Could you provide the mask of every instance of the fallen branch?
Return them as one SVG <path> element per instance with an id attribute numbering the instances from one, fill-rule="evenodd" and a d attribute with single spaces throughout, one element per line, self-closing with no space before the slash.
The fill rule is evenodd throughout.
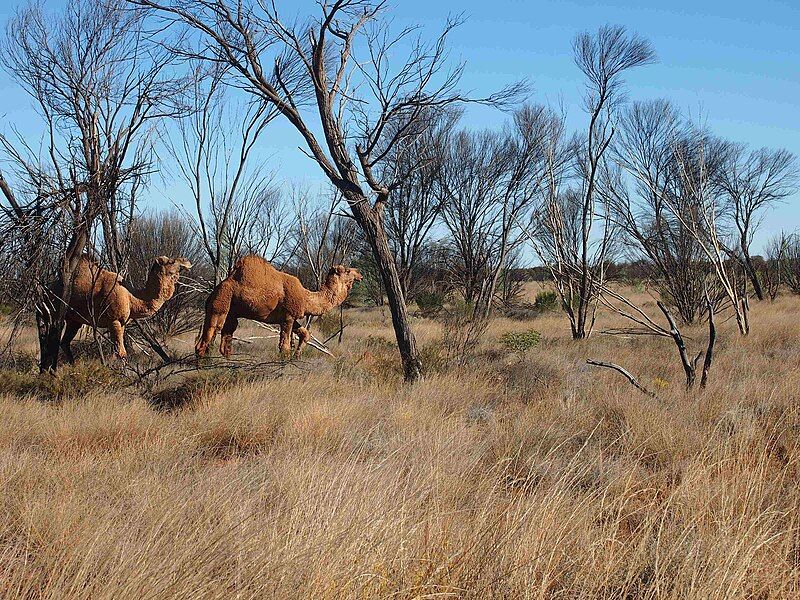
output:
<path id="1" fill-rule="evenodd" d="M 317 339 L 314 335 L 310 333 L 310 339 L 307 343 L 309 346 L 327 355 L 335 358 L 335 355 L 326 348 L 324 344 Z M 262 322 L 256 322 L 257 325 L 270 331 L 274 333 L 281 334 L 278 328 L 270 324 L 260 323 Z"/>
<path id="2" fill-rule="evenodd" d="M 652 392 L 640 384 L 632 374 L 622 367 L 613 363 L 589 359 L 585 362 L 590 365 L 611 369 L 616 371 L 623 375 L 631 384 L 641 392 L 651 398 L 657 399 L 657 396 Z"/>

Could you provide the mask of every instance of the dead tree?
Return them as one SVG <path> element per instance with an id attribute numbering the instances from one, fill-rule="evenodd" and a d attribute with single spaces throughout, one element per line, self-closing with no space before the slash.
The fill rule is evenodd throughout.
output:
<path id="1" fill-rule="evenodd" d="M 75 0 L 54 18 L 45 14 L 38 3 L 21 9 L 10 21 L 0 57 L 4 67 L 32 99 L 44 132 L 40 151 L 20 135 L 0 135 L 0 147 L 11 170 L 0 188 L 3 194 L 6 234 L 26 249 L 18 258 L 25 263 L 24 274 L 34 281 L 26 288 L 32 292 L 23 304 L 36 305 L 40 347 L 40 370 L 49 372 L 57 368 L 60 339 L 69 302 L 73 275 L 81 255 L 87 250 L 92 239 L 99 238 L 103 256 L 116 272 L 124 271 L 127 251 L 122 230 L 132 215 L 138 193 L 148 174 L 157 122 L 176 113 L 175 98 L 180 83 L 166 74 L 173 55 L 153 42 L 143 25 L 144 15 L 100 0 Z"/>
<path id="2" fill-rule="evenodd" d="M 499 283 L 512 257 L 523 241 L 519 224 L 528 220 L 536 201 L 547 184 L 548 162 L 552 144 L 557 142 L 563 131 L 563 120 L 545 107 L 527 105 L 515 110 L 512 123 L 501 132 L 461 132 L 453 138 L 442 166 L 438 187 L 442 205 L 442 221 L 450 235 L 453 279 L 467 303 L 474 304 L 476 314 L 485 319 L 489 316 Z"/>
<path id="3" fill-rule="evenodd" d="M 454 130 L 461 115 L 460 111 L 450 110 L 433 117 L 432 124 L 425 123 L 418 136 L 410 136 L 397 144 L 383 166 L 381 172 L 381 179 L 398 183 L 391 186 L 393 190 L 386 207 L 386 226 L 390 245 L 396 261 L 402 287 L 407 301 L 413 301 L 419 286 L 423 269 L 431 251 L 430 239 L 431 233 L 440 216 L 443 205 L 438 189 L 449 146 L 453 138 Z"/>
<path id="4" fill-rule="evenodd" d="M 779 283 L 785 285 L 793 294 L 800 294 L 800 236 L 796 233 L 790 234 L 783 232 L 769 245 L 772 249 L 768 256 L 776 263 L 777 276 Z"/>
<path id="5" fill-rule="evenodd" d="M 674 167 L 674 154 L 676 141 L 685 135 L 687 126 L 675 108 L 665 101 L 658 100 L 633 104 L 620 115 L 615 138 L 611 146 L 613 164 L 607 166 L 602 173 L 599 190 L 615 224 L 621 231 L 620 241 L 634 260 L 643 259 L 649 268 L 649 278 L 657 284 L 663 300 L 676 309 L 683 323 L 692 324 L 705 312 L 705 290 L 712 271 L 699 242 L 681 223 L 669 208 L 669 194 L 675 189 L 678 172 Z M 687 211 L 693 208 L 685 203 L 679 210 Z M 683 201 L 686 197 L 674 197 L 675 202 Z"/>
<path id="6" fill-rule="evenodd" d="M 256 253 L 271 261 L 285 257 L 291 232 L 291 212 L 275 181 L 275 174 L 253 160 L 253 149 L 267 126 L 278 114 L 272 106 L 257 96 L 244 101 L 234 95 L 225 83 L 226 69 L 216 64 L 209 67 L 202 61 L 191 62 L 192 84 L 186 94 L 186 104 L 192 108 L 179 120 L 167 147 L 175 159 L 177 174 L 187 187 L 193 201 L 198 234 L 212 269 L 212 280 L 206 283 L 209 289 L 225 278 L 235 262 L 245 253 Z"/>
<path id="7" fill-rule="evenodd" d="M 602 281 L 603 268 L 611 239 L 608 216 L 598 218 L 601 212 L 598 205 L 597 191 L 598 179 L 606 159 L 606 153 L 614 135 L 613 118 L 624 98 L 622 78 L 627 70 L 654 62 L 655 52 L 648 41 L 634 34 L 629 34 L 623 26 L 604 26 L 594 34 L 584 33 L 576 37 L 573 46 L 575 63 L 586 78 L 585 107 L 589 120 L 585 136 L 576 153 L 577 197 L 554 194 L 550 199 L 554 204 L 564 200 L 577 201 L 579 233 L 576 261 L 580 272 L 574 296 L 572 331 L 574 339 L 585 339 L 591 330 L 593 308 L 596 304 L 592 281 Z M 598 226 L 604 229 L 599 235 L 594 228 Z M 553 232 L 555 240 L 559 238 L 558 232 Z M 595 243 L 595 238 L 601 238 L 600 244 Z"/>
<path id="8" fill-rule="evenodd" d="M 697 380 L 698 368 L 701 358 L 704 358 L 701 373 L 700 387 L 704 388 L 707 384 L 713 360 L 713 353 L 716 341 L 716 327 L 713 308 L 710 296 L 706 294 L 709 334 L 705 349 L 693 354 L 689 352 L 684 338 L 672 314 L 663 302 L 657 300 L 657 305 L 667 323 L 666 327 L 659 323 L 638 306 L 623 295 L 607 286 L 603 286 L 600 296 L 602 302 L 607 308 L 634 323 L 634 327 L 628 328 L 606 330 L 605 333 L 613 335 L 649 335 L 671 339 L 675 346 L 679 356 L 684 374 L 686 391 L 692 390 Z M 642 387 L 631 381 L 640 391 Z"/>
<path id="9" fill-rule="evenodd" d="M 467 305 L 476 307 L 486 295 L 491 271 L 500 258 L 499 205 L 495 200 L 494 186 L 502 177 L 506 162 L 502 154 L 502 144 L 499 136 L 493 131 L 473 132 L 461 131 L 451 141 L 441 172 L 438 192 L 442 206 L 441 220 L 449 235 L 446 241 L 449 259 L 450 285 L 458 291 Z"/>
<path id="10" fill-rule="evenodd" d="M 327 178 L 342 194 L 372 252 L 386 290 L 406 380 L 413 381 L 421 377 L 421 367 L 400 279 L 385 229 L 385 208 L 393 190 L 375 174 L 391 151 L 409 132 L 418 133 L 420 120 L 445 107 L 471 100 L 457 90 L 462 68 L 445 70 L 447 35 L 457 23 L 449 22 L 443 33 L 430 44 L 410 38 L 414 28 L 407 28 L 392 36 L 381 18 L 386 4 L 367 0 L 320 1 L 318 15 L 305 21 L 285 22 L 274 3 L 225 0 L 128 0 L 137 5 L 156 9 L 162 18 L 187 26 L 200 36 L 199 49 L 185 48 L 185 52 L 201 59 L 228 66 L 237 84 L 272 107 L 302 136 L 307 154 L 317 163 Z M 518 95 L 517 86 L 482 101 L 495 105 Z M 400 42 L 410 43 L 411 50 L 397 63 L 393 54 Z"/>
<path id="11" fill-rule="evenodd" d="M 717 183 L 723 191 L 737 234 L 738 256 L 757 298 L 763 301 L 765 294 L 751 252 L 752 241 L 766 210 L 790 195 L 798 188 L 798 166 L 794 155 L 785 150 L 772 150 L 763 148 L 749 152 L 744 145 L 735 145 L 730 148 L 725 161 L 718 172 Z"/>
<path id="12" fill-rule="evenodd" d="M 769 240 L 765 247 L 764 263 L 762 268 L 759 272 L 762 280 L 762 285 L 764 293 L 773 301 L 776 299 L 784 282 L 783 270 L 787 248 L 789 241 L 789 237 L 785 232 L 781 232 Z"/>
<path id="13" fill-rule="evenodd" d="M 571 141 L 565 140 L 563 135 L 556 137 L 549 147 L 546 185 L 526 236 L 541 261 L 549 270 L 560 298 L 563 311 L 568 316 L 573 339 L 585 339 L 592 331 L 601 288 L 605 278 L 605 270 L 613 248 L 615 228 L 608 207 L 604 205 L 599 183 L 607 162 L 607 154 L 614 135 L 613 120 L 624 99 L 622 76 L 630 69 L 653 62 L 656 56 L 648 41 L 627 32 L 622 26 L 607 26 L 599 29 L 595 34 L 583 33 L 573 43 L 575 62 L 586 78 L 585 108 L 589 118 L 586 133 Z"/>
<path id="14" fill-rule="evenodd" d="M 728 242 L 725 229 L 724 199 L 715 182 L 731 148 L 727 142 L 712 137 L 701 131 L 695 131 L 676 142 L 673 153 L 674 187 L 666 196 L 666 205 L 672 214 L 697 242 L 709 263 L 735 317 L 741 335 L 749 334 L 748 306 L 747 295 L 743 291 L 743 282 L 737 278 L 736 265 L 731 263 L 730 258 L 734 253 Z"/>

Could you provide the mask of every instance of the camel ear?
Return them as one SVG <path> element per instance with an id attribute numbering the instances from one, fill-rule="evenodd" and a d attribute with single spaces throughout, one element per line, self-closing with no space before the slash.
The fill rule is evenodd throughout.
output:
<path id="1" fill-rule="evenodd" d="M 336 267 L 331 267 L 328 273 L 329 276 L 332 276 L 338 273 Z"/>
<path id="2" fill-rule="evenodd" d="M 336 272 L 340 275 L 345 275 L 348 271 L 348 269 L 341 265 L 338 265 L 336 268 Z"/>
<path id="3" fill-rule="evenodd" d="M 172 262 L 170 258 L 166 256 L 159 256 L 154 259 L 154 265 L 158 265 L 163 266 L 167 265 L 171 262 Z"/>

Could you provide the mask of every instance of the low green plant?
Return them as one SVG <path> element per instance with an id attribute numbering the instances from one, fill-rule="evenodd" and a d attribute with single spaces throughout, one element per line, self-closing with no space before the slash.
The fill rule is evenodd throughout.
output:
<path id="1" fill-rule="evenodd" d="M 534 302 L 535 309 L 541 312 L 548 312 L 557 310 L 559 306 L 559 299 L 556 292 L 551 290 L 546 290 L 541 292 L 537 293 Z"/>
<path id="2" fill-rule="evenodd" d="M 531 330 L 520 332 L 508 332 L 502 335 L 500 339 L 501 345 L 508 350 L 516 353 L 523 354 L 532 349 L 538 346 L 541 340 L 541 335 L 538 331 L 531 329 Z"/>
<path id="3" fill-rule="evenodd" d="M 443 307 L 445 298 L 443 294 L 435 291 L 431 291 L 427 292 L 422 292 L 418 293 L 415 299 L 417 305 L 423 316 L 433 316 L 439 313 Z"/>

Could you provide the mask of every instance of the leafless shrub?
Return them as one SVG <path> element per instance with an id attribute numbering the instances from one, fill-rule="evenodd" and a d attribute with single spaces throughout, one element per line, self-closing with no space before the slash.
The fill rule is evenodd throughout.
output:
<path id="1" fill-rule="evenodd" d="M 194 224 L 177 211 L 155 213 L 138 217 L 132 221 L 126 234 L 130 248 L 128 280 L 135 285 L 143 286 L 154 257 L 163 255 L 186 257 L 192 264 L 192 275 L 182 279 L 174 296 L 150 319 L 138 322 L 140 326 L 146 329 L 160 342 L 165 342 L 171 337 L 197 329 L 202 320 L 202 308 L 205 295 L 203 287 L 197 285 L 196 280 L 204 281 L 210 274 L 208 264 L 203 261 L 205 257 L 201 241 L 195 234 Z"/>
<path id="2" fill-rule="evenodd" d="M 749 151 L 744 145 L 738 144 L 730 147 L 718 174 L 717 181 L 729 205 L 727 209 L 731 215 L 735 227 L 737 256 L 742 263 L 743 267 L 757 298 L 762 301 L 765 296 L 751 249 L 753 238 L 760 225 L 766 210 L 794 192 L 798 186 L 798 166 L 795 156 L 785 150 L 772 150 L 765 148 Z"/>

